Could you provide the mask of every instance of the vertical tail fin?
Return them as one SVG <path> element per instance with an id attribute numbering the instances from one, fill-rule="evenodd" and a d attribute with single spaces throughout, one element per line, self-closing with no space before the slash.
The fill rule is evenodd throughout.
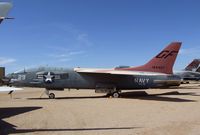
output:
<path id="1" fill-rule="evenodd" d="M 199 70 L 197 69 L 200 63 L 200 59 L 194 59 L 185 69 L 185 70 L 190 71 L 194 71 Z"/>
<path id="2" fill-rule="evenodd" d="M 119 70 L 123 70 L 138 71 L 155 72 L 170 74 L 173 74 L 173 66 L 176 59 L 178 53 L 181 46 L 181 42 L 173 42 L 170 44 L 158 54 L 147 63 L 144 65 L 137 67 L 123 68 Z"/>

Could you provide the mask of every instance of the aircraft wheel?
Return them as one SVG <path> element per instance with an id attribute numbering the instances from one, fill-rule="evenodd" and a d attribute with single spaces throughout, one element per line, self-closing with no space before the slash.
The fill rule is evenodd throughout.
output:
<path id="1" fill-rule="evenodd" d="M 119 98 L 120 96 L 119 92 L 114 92 L 112 95 L 113 98 Z"/>
<path id="2" fill-rule="evenodd" d="M 50 99 L 55 99 L 55 94 L 54 93 L 50 93 L 49 96 Z"/>

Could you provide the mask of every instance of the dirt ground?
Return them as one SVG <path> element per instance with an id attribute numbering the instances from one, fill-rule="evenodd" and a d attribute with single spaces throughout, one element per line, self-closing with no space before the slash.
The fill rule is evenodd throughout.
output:
<path id="1" fill-rule="evenodd" d="M 13 134 L 27 135 L 31 134 L 40 135 L 46 134 L 51 135 L 124 135 L 200 135 L 200 84 L 186 84 L 177 89 L 154 89 L 143 91 L 127 91 L 121 94 L 123 95 L 119 99 L 105 97 L 104 94 L 97 94 L 92 90 L 75 90 L 55 91 L 57 99 L 48 99 L 46 95 L 41 95 L 44 89 L 32 88 L 24 88 L 24 90 L 13 93 L 12 98 L 6 93 L 0 93 L 0 135 Z"/>

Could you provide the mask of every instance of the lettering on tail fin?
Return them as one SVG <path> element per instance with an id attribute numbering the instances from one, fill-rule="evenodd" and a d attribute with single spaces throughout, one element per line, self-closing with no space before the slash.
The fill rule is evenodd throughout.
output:
<path id="1" fill-rule="evenodd" d="M 175 51 L 163 50 L 165 51 L 161 51 L 156 57 L 157 58 L 163 59 L 161 58 L 165 59 L 170 56 L 173 56 L 173 54 L 177 54 L 178 52 L 179 51 Z"/>

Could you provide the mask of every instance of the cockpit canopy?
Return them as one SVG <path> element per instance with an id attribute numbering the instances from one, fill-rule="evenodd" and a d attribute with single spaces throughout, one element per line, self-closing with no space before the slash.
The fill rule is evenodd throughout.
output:
<path id="1" fill-rule="evenodd" d="M 66 69 L 67 68 L 55 67 L 39 67 L 35 68 L 25 68 L 21 70 L 14 72 L 14 74 L 20 74 L 33 72 L 37 72 L 52 71 L 63 71 L 63 73 Z"/>
<path id="2" fill-rule="evenodd" d="M 130 66 L 127 66 L 121 65 L 116 67 L 115 68 L 115 69 L 128 68 L 130 68 Z"/>

